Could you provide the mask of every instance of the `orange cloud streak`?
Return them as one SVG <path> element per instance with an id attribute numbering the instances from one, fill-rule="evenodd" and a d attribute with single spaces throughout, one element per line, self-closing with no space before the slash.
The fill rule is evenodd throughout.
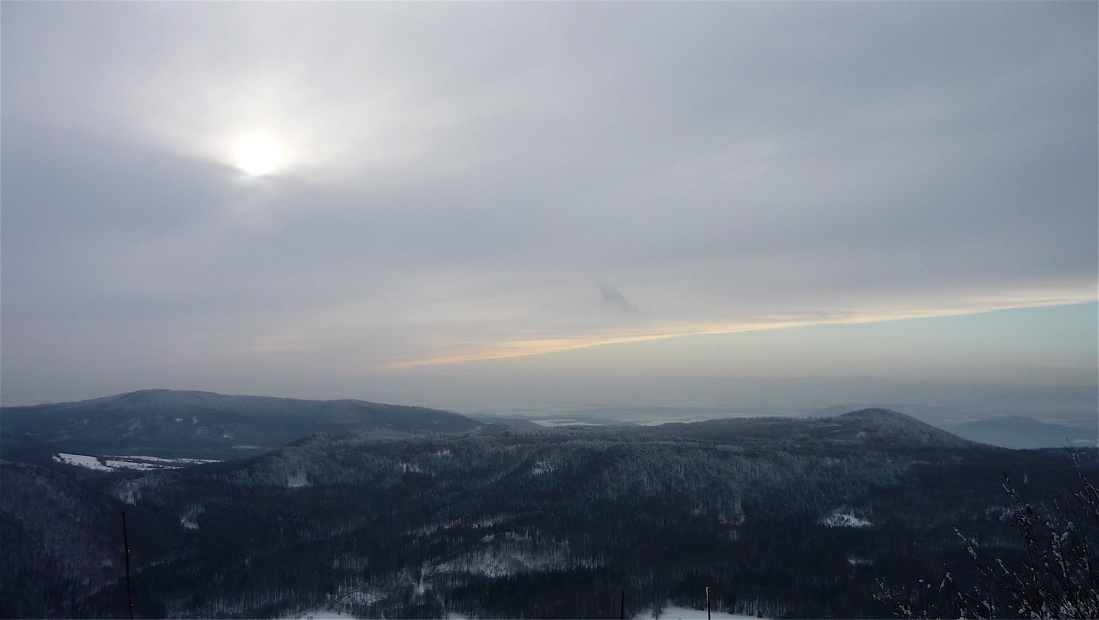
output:
<path id="1" fill-rule="evenodd" d="M 1003 309 L 1063 305 L 1096 301 L 1091 297 L 1082 299 L 1075 295 L 1050 295 L 1046 292 L 1036 292 L 1030 299 L 1020 300 L 987 299 L 974 302 L 963 308 L 910 309 L 861 313 L 847 312 L 829 312 L 788 315 L 779 315 L 736 322 L 670 326 L 656 326 L 628 333 L 598 334 L 560 338 L 548 338 L 485 343 L 470 351 L 388 364 L 384 368 L 392 370 L 474 361 L 523 357 L 615 344 L 665 339 L 683 336 L 722 334 L 828 324 L 859 324 L 893 320 L 983 313 Z"/>

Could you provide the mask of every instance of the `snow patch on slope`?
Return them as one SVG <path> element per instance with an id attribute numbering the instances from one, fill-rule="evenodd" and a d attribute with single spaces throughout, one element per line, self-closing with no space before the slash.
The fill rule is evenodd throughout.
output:
<path id="1" fill-rule="evenodd" d="M 190 465 L 221 462 L 213 459 L 179 458 L 165 458 L 139 455 L 129 456 L 114 456 L 101 458 L 96 456 L 65 453 L 59 453 L 53 456 L 53 461 L 100 471 L 112 471 L 120 469 L 147 471 L 162 469 L 177 469 Z"/>
<path id="2" fill-rule="evenodd" d="M 98 458 L 93 456 L 63 453 L 58 453 L 52 457 L 55 462 L 63 463 L 95 470 L 106 471 L 112 471 L 113 468 L 100 462 Z"/>
<path id="3" fill-rule="evenodd" d="M 649 619 L 660 620 L 704 620 L 708 617 L 717 620 L 758 620 L 757 616 L 734 614 L 717 611 L 712 611 L 708 613 L 705 609 L 693 609 L 675 606 L 666 607 L 657 614 L 651 611 L 647 611 L 634 617 L 634 620 L 645 620 Z"/>
<path id="4" fill-rule="evenodd" d="M 303 470 L 297 470 L 288 477 L 286 485 L 287 489 L 300 488 L 310 486 L 308 478 L 306 474 Z"/>
<path id="5" fill-rule="evenodd" d="M 869 520 L 863 519 L 850 512 L 845 512 L 842 510 L 838 510 L 823 518 L 820 523 L 826 527 L 853 527 L 858 528 L 869 527 L 873 524 Z"/>

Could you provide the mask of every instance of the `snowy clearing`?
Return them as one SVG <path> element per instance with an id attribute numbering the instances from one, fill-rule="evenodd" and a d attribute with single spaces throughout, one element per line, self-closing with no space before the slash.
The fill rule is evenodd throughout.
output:
<path id="1" fill-rule="evenodd" d="M 827 527 L 854 527 L 858 528 L 869 527 L 873 524 L 868 520 L 862 519 L 850 513 L 845 513 L 840 511 L 836 511 L 821 520 L 821 524 Z"/>
<path id="2" fill-rule="evenodd" d="M 323 620 L 352 619 L 356 617 L 348 613 L 332 610 L 314 610 L 312 611 L 304 612 L 291 616 L 286 616 L 278 620 Z"/>
<path id="3" fill-rule="evenodd" d="M 95 470 L 110 471 L 113 469 L 105 465 L 100 462 L 97 457 L 91 456 L 63 453 L 59 453 L 53 456 L 53 461 Z"/>
<path id="4" fill-rule="evenodd" d="M 674 606 L 664 608 L 659 616 L 654 616 L 651 611 L 647 611 L 634 617 L 632 620 L 706 620 L 707 614 L 706 609 L 692 609 Z M 314 610 L 280 618 L 279 620 L 326 620 L 351 619 L 356 617 L 348 613 L 331 610 Z M 715 620 L 762 620 L 755 616 L 743 615 L 712 611 L 709 617 Z M 446 616 L 452 620 L 473 620 L 465 615 L 451 613 Z"/>
<path id="5" fill-rule="evenodd" d="M 117 456 L 113 458 L 135 461 L 141 461 L 157 463 L 174 464 L 178 465 L 187 464 L 201 464 L 221 462 L 220 460 L 212 459 L 182 458 L 184 457 L 174 458 L 169 458 L 141 455 L 132 455 L 128 456 Z"/>
<path id="6" fill-rule="evenodd" d="M 121 460 L 106 459 L 105 462 L 108 469 L 129 469 L 145 471 L 160 469 L 173 468 L 164 464 Z"/>
<path id="7" fill-rule="evenodd" d="M 647 620 L 651 619 L 660 620 L 706 620 L 708 612 L 704 609 L 692 609 L 674 606 L 670 606 L 663 609 L 659 616 L 654 616 L 651 611 L 647 611 L 642 614 L 635 616 L 633 620 Z M 709 617 L 715 620 L 759 620 L 759 618 L 752 616 L 726 613 L 724 612 L 710 611 Z"/>
<path id="8" fill-rule="evenodd" d="M 102 461 L 96 456 L 63 453 L 59 453 L 53 456 L 53 461 L 100 471 L 113 471 L 119 469 L 125 469 L 147 471 L 161 469 L 177 469 L 191 465 L 221 462 L 217 460 L 186 458 L 167 458 L 147 456 L 118 456 L 104 457 Z"/>

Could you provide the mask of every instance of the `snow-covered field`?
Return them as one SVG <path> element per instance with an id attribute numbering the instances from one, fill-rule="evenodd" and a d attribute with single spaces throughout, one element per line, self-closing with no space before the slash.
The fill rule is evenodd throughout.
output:
<path id="1" fill-rule="evenodd" d="M 93 456 L 62 453 L 53 456 L 54 461 L 95 470 L 110 471 L 113 469 L 100 462 L 98 458 Z"/>
<path id="2" fill-rule="evenodd" d="M 157 463 L 152 463 L 131 461 L 112 459 L 105 459 L 104 461 L 108 469 L 130 469 L 147 471 L 152 470 L 170 468 L 170 466 Z"/>
<path id="3" fill-rule="evenodd" d="M 708 618 L 706 609 L 692 609 L 680 607 L 665 607 L 658 616 L 654 616 L 651 611 L 635 616 L 634 620 L 646 620 L 650 619 L 661 620 L 705 620 Z M 754 616 L 724 613 L 724 612 L 711 611 L 709 617 L 714 620 L 760 620 Z"/>
<path id="4" fill-rule="evenodd" d="M 635 616 L 632 620 L 707 620 L 707 613 L 705 609 L 692 609 L 672 606 L 664 608 L 660 614 L 655 617 L 651 611 Z M 331 610 L 315 610 L 285 617 L 279 620 L 349 620 L 355 617 L 347 613 Z M 754 616 L 740 615 L 714 611 L 708 616 L 713 620 L 761 620 Z M 459 614 L 451 614 L 447 617 L 453 620 L 472 620 L 467 617 Z"/>
<path id="5" fill-rule="evenodd" d="M 94 456 L 64 453 L 59 453 L 53 456 L 54 461 L 101 471 L 112 471 L 118 469 L 147 470 L 164 469 L 178 469 L 189 465 L 218 462 L 217 460 L 185 458 L 167 458 L 137 455 L 131 456 L 116 456 L 100 458 Z"/>
<path id="6" fill-rule="evenodd" d="M 315 610 L 304 612 L 291 616 L 287 616 L 278 620 L 335 620 L 339 619 L 348 620 L 356 618 L 350 614 L 343 612 L 331 610 Z"/>
<path id="7" fill-rule="evenodd" d="M 873 525 L 869 520 L 863 519 L 849 512 L 845 512 L 838 510 L 821 520 L 821 524 L 827 527 L 850 527 L 859 528 L 870 527 Z"/>

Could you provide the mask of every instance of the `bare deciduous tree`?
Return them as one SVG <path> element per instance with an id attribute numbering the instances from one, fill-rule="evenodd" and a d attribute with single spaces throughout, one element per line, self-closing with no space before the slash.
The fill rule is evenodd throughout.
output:
<path id="1" fill-rule="evenodd" d="M 883 587 L 879 599 L 889 604 L 900 617 L 1027 618 L 1054 618 L 1087 619 L 1099 618 L 1099 493 L 1099 489 L 1087 477 L 1078 455 L 1074 451 L 1071 462 L 1080 483 L 1079 489 L 1054 502 L 1053 506 L 1033 505 L 1024 500 L 1009 478 L 1005 477 L 1004 487 L 1010 498 L 1011 524 L 1022 537 L 1023 563 L 1005 561 L 990 548 L 956 530 L 974 561 L 979 579 L 976 585 L 962 587 L 948 571 L 936 590 L 931 583 L 921 583 L 920 587 L 904 591 Z"/>

